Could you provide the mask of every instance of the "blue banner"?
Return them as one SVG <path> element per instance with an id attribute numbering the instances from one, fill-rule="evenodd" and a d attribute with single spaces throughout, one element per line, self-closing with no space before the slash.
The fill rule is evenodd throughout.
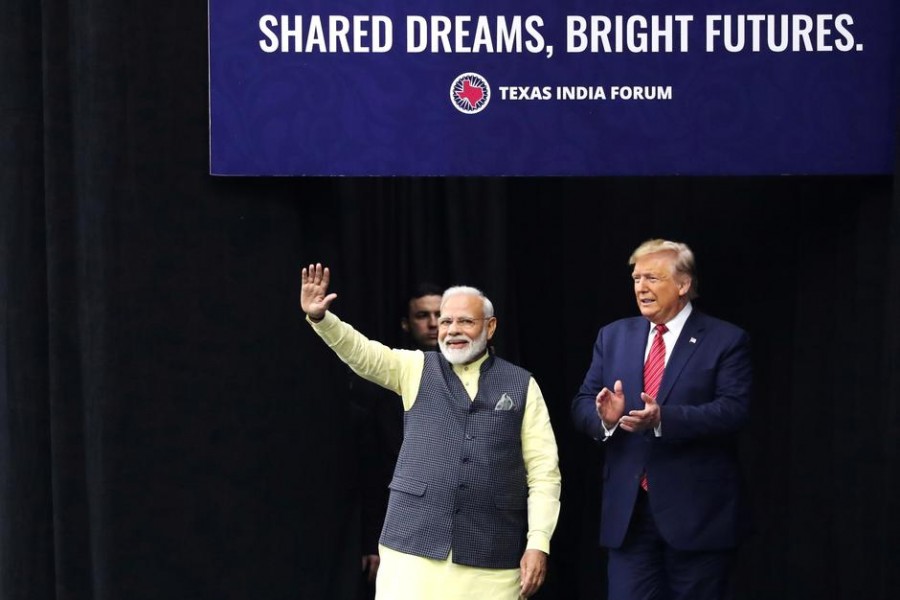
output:
<path id="1" fill-rule="evenodd" d="M 442 1 L 209 0 L 210 172 L 216 175 L 637 175 L 872 174 L 893 172 L 896 99 L 892 58 L 894 27 L 892 0 L 596 0 Z"/>

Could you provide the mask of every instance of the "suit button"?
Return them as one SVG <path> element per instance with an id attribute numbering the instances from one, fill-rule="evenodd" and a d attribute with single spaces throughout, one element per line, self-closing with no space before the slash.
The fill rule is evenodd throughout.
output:
<path id="1" fill-rule="evenodd" d="M 467 484 L 463 484 L 465 483 L 459 485 L 460 490 L 461 489 L 467 489 Z"/>
<path id="2" fill-rule="evenodd" d="M 462 457 L 462 463 L 468 463 L 470 459 L 468 457 L 464 457 L 463 459 Z"/>
<path id="3" fill-rule="evenodd" d="M 465 439 L 468 440 L 473 440 L 474 438 L 474 436 L 467 434 L 466 433 Z"/>

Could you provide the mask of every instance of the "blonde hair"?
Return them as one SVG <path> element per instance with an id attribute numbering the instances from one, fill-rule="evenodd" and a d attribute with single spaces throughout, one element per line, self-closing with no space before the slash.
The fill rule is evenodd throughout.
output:
<path id="1" fill-rule="evenodd" d="M 661 239 L 651 239 L 642 243 L 631 255 L 628 262 L 629 266 L 634 266 L 639 259 L 647 255 L 662 252 L 671 252 L 675 254 L 674 267 L 676 273 L 691 280 L 691 286 L 687 293 L 688 300 L 692 300 L 698 296 L 698 283 L 694 255 L 690 248 L 684 243 Z"/>

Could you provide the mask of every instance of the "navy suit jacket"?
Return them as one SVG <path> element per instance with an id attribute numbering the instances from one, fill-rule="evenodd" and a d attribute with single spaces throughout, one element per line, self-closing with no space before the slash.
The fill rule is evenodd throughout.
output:
<path id="1" fill-rule="evenodd" d="M 657 438 L 652 430 L 634 434 L 619 428 L 603 444 L 605 455 L 600 544 L 617 549 L 624 541 L 638 492 L 640 475 L 646 470 L 649 484 L 649 504 L 660 534 L 671 547 L 681 550 L 716 550 L 736 547 L 751 529 L 737 458 L 736 434 L 747 422 L 752 389 L 752 377 L 748 335 L 736 326 L 698 312 L 693 309 L 670 355 L 656 400 L 660 407 L 662 436 Z M 596 339 L 592 363 L 571 408 L 576 428 L 601 441 L 604 434 L 594 401 L 603 386 L 612 390 L 617 379 L 622 381 L 626 401 L 625 412 L 645 407 L 640 395 L 643 390 L 643 365 L 650 324 L 644 316 L 620 320 L 601 328 Z"/>

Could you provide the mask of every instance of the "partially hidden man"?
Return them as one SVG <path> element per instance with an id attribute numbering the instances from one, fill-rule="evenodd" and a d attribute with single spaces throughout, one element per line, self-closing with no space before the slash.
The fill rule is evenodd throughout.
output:
<path id="1" fill-rule="evenodd" d="M 558 519 L 561 481 L 556 442 L 542 393 L 530 373 L 489 353 L 488 344 L 498 326 L 491 302 L 478 290 L 467 286 L 446 289 L 441 300 L 438 338 L 440 352 L 392 349 L 365 337 L 327 310 L 338 295 L 328 292 L 330 272 L 319 263 L 302 269 L 301 306 L 316 333 L 359 375 L 400 395 L 404 409 L 404 437 L 390 489 L 390 497 L 379 547 L 381 562 L 376 581 L 376 600 L 458 600 L 476 598 L 512 600 L 533 595 L 545 581 L 550 540 Z"/>
<path id="2" fill-rule="evenodd" d="M 575 426 L 603 444 L 605 455 L 600 544 L 608 548 L 609 600 L 708 600 L 728 598 L 736 547 L 750 531 L 750 522 L 738 463 L 737 436 L 748 420 L 752 379 L 748 333 L 733 325 L 699 312 L 691 303 L 697 292 L 694 255 L 685 244 L 663 240 L 649 240 L 636 249 L 630 259 L 634 292 L 641 316 L 618 320 L 601 328 L 594 345 L 592 362 L 572 407 Z"/>

